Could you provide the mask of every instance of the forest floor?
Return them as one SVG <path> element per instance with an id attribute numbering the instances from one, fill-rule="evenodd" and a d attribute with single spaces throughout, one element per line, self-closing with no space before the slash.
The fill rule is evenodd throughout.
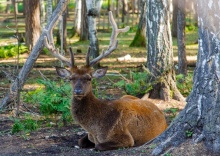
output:
<path id="1" fill-rule="evenodd" d="M 93 149 L 83 149 L 78 147 L 77 142 L 86 132 L 76 124 L 72 123 L 65 126 L 57 126 L 53 124 L 48 126 L 47 120 L 35 131 L 28 133 L 22 133 L 12 134 L 11 132 L 14 122 L 12 119 L 15 113 L 9 110 L 0 113 L 0 156 L 27 156 L 25 155 L 34 156 L 46 155 L 48 156 L 52 155 L 67 156 L 73 155 L 80 156 L 139 156 L 151 155 L 152 150 L 157 146 L 152 144 L 134 148 L 122 149 L 100 152 Z M 26 84 L 25 83 L 24 89 L 29 90 L 37 87 L 34 82 L 40 77 L 39 71 L 48 77 L 53 78 L 55 74 L 54 68 L 51 68 L 55 60 L 46 56 L 41 56 L 31 72 Z M 188 139 L 186 142 L 177 147 L 173 147 L 164 155 L 171 156 L 202 156 L 215 155 L 208 152 L 203 144 L 204 143 L 194 144 L 191 139 Z M 169 124 L 174 117 L 184 108 L 185 102 L 180 102 L 173 100 L 167 102 L 156 99 L 149 99 L 154 103 L 163 111 Z M 141 64 L 145 62 L 142 58 L 142 61 L 135 61 L 135 63 L 129 62 L 117 62 L 114 66 L 110 68 L 110 72 L 114 73 L 116 70 L 122 72 L 133 70 L 137 71 L 141 70 Z M 111 94 L 111 98 L 117 98 L 125 94 L 125 92 L 119 88 L 105 85 L 109 83 L 107 79 L 101 79 L 97 82 L 101 85 L 100 89 L 104 87 L 104 94 Z M 2 98 L 8 89 L 10 83 L 8 81 L 0 72 L 0 98 Z M 2 59 L 0 62 L 0 71 L 7 70 L 10 64 L 14 64 L 14 60 L 8 59 Z M 81 54 L 76 56 L 77 62 L 82 64 L 82 57 Z M 21 105 L 20 110 L 22 111 L 32 113 L 23 105 Z M 106 64 L 113 61 L 111 59 L 105 59 Z M 176 108 L 176 113 L 168 110 L 172 108 Z M 27 57 L 25 54 L 21 57 Z M 22 112 L 20 117 L 22 119 Z"/>

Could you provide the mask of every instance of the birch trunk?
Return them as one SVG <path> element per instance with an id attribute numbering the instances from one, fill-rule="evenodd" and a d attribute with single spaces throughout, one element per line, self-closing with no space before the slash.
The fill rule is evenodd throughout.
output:
<path id="1" fill-rule="evenodd" d="M 154 141 L 154 143 L 158 143 L 156 148 L 155 148 L 152 155 L 159 155 L 163 153 L 171 147 L 180 145 L 182 143 L 187 139 L 186 132 L 192 132 L 192 139 L 194 143 L 197 143 L 203 141 L 209 151 L 215 152 L 213 154 L 219 155 L 220 151 L 220 94 L 220 33 L 219 35 L 220 19 L 218 15 L 220 9 L 219 0 L 201 0 L 197 1 L 198 11 L 199 33 L 199 49 L 197 63 L 196 68 L 194 72 L 194 80 L 192 92 L 188 98 L 186 107 L 180 113 L 171 124 L 167 130 Z"/>
<path id="2" fill-rule="evenodd" d="M 162 99 L 168 101 L 172 98 L 180 101 L 184 101 L 184 98 L 179 91 L 176 86 L 175 79 L 174 66 L 173 59 L 172 40 L 170 27 L 169 0 L 147 0 L 147 18 L 146 16 L 147 22 L 147 31 L 146 29 L 148 41 L 147 63 L 147 67 L 152 75 L 152 79 L 153 89 L 149 93 L 149 98 L 157 98 Z M 173 94 L 171 97 L 171 90 Z"/>
<path id="3" fill-rule="evenodd" d="M 81 32 L 81 22 L 82 8 L 82 0 L 76 0 L 75 16 L 75 20 L 73 28 L 73 36 L 79 36 Z"/>
<path id="4" fill-rule="evenodd" d="M 89 37 L 90 43 L 91 57 L 94 58 L 98 57 L 99 55 L 99 42 L 97 36 L 96 19 L 99 15 L 100 7 L 96 1 L 92 0 L 93 1 L 89 0 L 86 0 L 87 15 L 88 23 Z M 99 67 L 99 64 L 98 65 Z"/>

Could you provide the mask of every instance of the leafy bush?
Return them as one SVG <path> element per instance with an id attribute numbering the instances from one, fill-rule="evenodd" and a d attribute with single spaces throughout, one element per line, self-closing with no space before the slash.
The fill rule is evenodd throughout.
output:
<path id="1" fill-rule="evenodd" d="M 19 133 L 17 132 L 22 132 L 22 131 L 26 133 L 36 130 L 39 126 L 37 121 L 31 118 L 31 116 L 27 115 L 26 115 L 24 120 L 18 119 L 14 119 L 14 123 L 12 129 L 12 134 Z"/>
<path id="2" fill-rule="evenodd" d="M 136 73 L 134 72 L 130 72 L 130 76 L 129 80 L 126 80 L 124 79 L 120 81 L 115 84 L 113 84 L 117 87 L 119 87 L 125 90 L 126 93 L 130 95 L 139 96 L 143 95 L 148 92 L 152 89 L 152 84 L 150 83 L 148 83 L 150 79 L 151 76 L 148 74 L 144 72 L 140 72 Z"/>
<path id="3" fill-rule="evenodd" d="M 183 74 L 176 75 L 176 81 L 177 87 L 183 96 L 187 97 L 190 93 L 192 89 L 193 81 L 193 75 L 194 74 L 190 73 L 185 77 Z"/>
<path id="4" fill-rule="evenodd" d="M 0 58 L 6 58 L 10 57 L 15 56 L 18 54 L 18 46 L 16 45 L 6 45 L 8 46 L 4 46 L 0 47 Z M 22 54 L 28 51 L 27 47 L 23 45 L 20 45 L 19 48 L 19 53 Z"/>
<path id="5" fill-rule="evenodd" d="M 51 115 L 55 115 L 56 118 L 59 115 L 61 115 L 64 122 L 72 120 L 71 119 L 70 107 L 71 91 L 71 87 L 68 82 L 68 84 L 66 84 L 62 81 L 59 83 L 49 80 L 38 80 L 38 84 L 39 83 L 43 85 L 43 87 L 37 89 L 37 90 L 29 92 L 25 95 L 24 100 L 27 102 L 31 103 L 35 103 L 39 105 L 40 112 L 47 117 Z"/>

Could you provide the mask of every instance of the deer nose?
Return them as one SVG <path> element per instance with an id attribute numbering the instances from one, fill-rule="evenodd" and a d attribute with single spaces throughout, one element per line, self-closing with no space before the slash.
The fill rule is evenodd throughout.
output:
<path id="1" fill-rule="evenodd" d="M 83 93 L 82 90 L 83 89 L 74 89 L 74 94 L 79 95 L 81 95 Z"/>

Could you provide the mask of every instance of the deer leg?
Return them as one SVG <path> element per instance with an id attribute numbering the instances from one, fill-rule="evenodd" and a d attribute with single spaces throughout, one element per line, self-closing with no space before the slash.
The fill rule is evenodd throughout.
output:
<path id="1" fill-rule="evenodd" d="M 112 137 L 111 138 L 115 140 L 109 141 L 108 141 L 101 143 L 95 145 L 95 150 L 103 151 L 108 150 L 112 150 L 116 149 L 121 148 L 131 147 L 134 146 L 134 142 L 133 138 L 130 134 L 129 132 L 129 134 L 115 135 Z"/>
<path id="2" fill-rule="evenodd" d="M 78 140 L 78 145 L 82 148 L 94 148 L 95 146 L 95 144 L 88 139 L 88 134 L 85 135 L 85 136 Z"/>

